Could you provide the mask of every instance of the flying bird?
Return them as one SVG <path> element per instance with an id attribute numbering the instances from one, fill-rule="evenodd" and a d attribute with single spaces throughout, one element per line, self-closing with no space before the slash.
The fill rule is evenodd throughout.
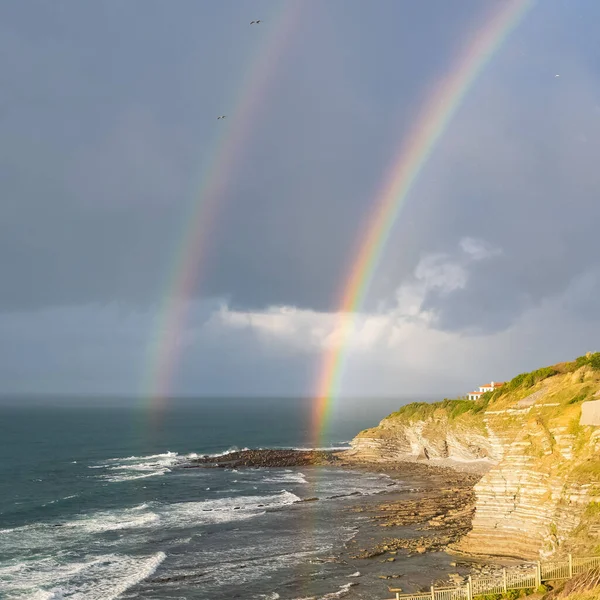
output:
<path id="1" fill-rule="evenodd" d="M 261 20 L 257 20 L 255 21 L 251 21 L 250 25 L 251 24 L 258 24 L 262 22 Z"/>
<path id="2" fill-rule="evenodd" d="M 218 120 L 227 118 L 226 117 L 226 115 L 220 115 L 222 116 L 218 116 L 217 119 Z"/>

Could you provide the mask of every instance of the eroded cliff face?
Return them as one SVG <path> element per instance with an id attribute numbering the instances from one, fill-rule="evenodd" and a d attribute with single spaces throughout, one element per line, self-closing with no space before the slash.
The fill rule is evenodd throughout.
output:
<path id="1" fill-rule="evenodd" d="M 569 550 L 576 536 L 588 550 L 594 542 L 584 530 L 595 527 L 599 517 L 590 518 L 590 514 L 600 512 L 593 501 L 600 492 L 599 473 L 600 427 L 580 425 L 581 403 L 600 394 L 600 372 L 584 368 L 576 372 L 551 377 L 531 387 L 507 394 L 489 405 L 486 411 L 450 418 L 447 408 L 436 410 L 421 418 L 418 412 L 407 417 L 400 412 L 383 420 L 378 427 L 361 432 L 352 442 L 352 455 L 359 459 L 384 461 L 415 460 L 469 469 L 476 468 L 487 471 L 475 486 L 476 506 L 472 530 L 453 547 L 454 551 L 472 554 L 506 556 L 529 559 L 548 556 Z"/>
<path id="2" fill-rule="evenodd" d="M 467 470 L 479 469 L 485 471 L 501 458 L 502 449 L 488 433 L 482 419 L 479 424 L 474 420 L 468 421 L 462 420 L 450 421 L 445 412 L 441 411 L 424 420 L 417 419 L 409 421 L 394 417 L 385 419 L 377 427 L 360 432 L 351 442 L 354 456 L 371 461 L 427 461 L 433 464 L 448 465 Z"/>
<path id="3" fill-rule="evenodd" d="M 583 484 L 568 476 L 573 467 L 573 436 L 565 432 L 563 426 L 548 427 L 544 414 L 555 407 L 541 405 L 503 413 L 486 415 L 486 423 L 491 435 L 495 435 L 500 441 L 503 453 L 501 460 L 489 470 L 475 486 L 476 508 L 471 532 L 455 545 L 455 550 L 473 554 L 497 555 L 533 559 L 554 554 L 578 525 L 590 501 L 589 492 L 590 484 Z"/>

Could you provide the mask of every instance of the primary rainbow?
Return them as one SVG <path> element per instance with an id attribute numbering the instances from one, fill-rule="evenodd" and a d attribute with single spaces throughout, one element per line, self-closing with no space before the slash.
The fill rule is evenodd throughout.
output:
<path id="1" fill-rule="evenodd" d="M 167 280 L 144 364 L 142 391 L 143 403 L 150 403 L 150 414 L 157 412 L 171 392 L 173 378 L 185 335 L 184 329 L 199 276 L 201 262 L 206 263 L 207 240 L 214 226 L 220 198 L 225 190 L 234 167 L 250 136 L 257 113 L 263 104 L 278 63 L 284 53 L 284 46 L 289 43 L 293 27 L 299 13 L 301 2 L 283 2 L 278 13 L 270 16 L 263 24 L 256 25 L 243 24 L 256 29 L 256 34 L 265 36 L 255 56 L 250 59 L 249 66 L 241 83 L 238 100 L 230 110 L 224 111 L 227 115 L 225 122 L 219 120 L 220 134 L 212 155 L 202 172 L 188 211 L 184 218 L 180 235 L 171 260 Z"/>
<path id="2" fill-rule="evenodd" d="M 355 315 L 361 306 L 394 225 L 414 183 L 468 92 L 486 64 L 533 5 L 534 0 L 502 0 L 496 12 L 478 32 L 453 64 L 450 71 L 431 96 L 410 134 L 393 163 L 375 205 L 372 216 L 368 222 L 344 285 L 339 308 L 339 322 L 336 331 L 336 343 L 325 353 L 319 375 L 312 420 L 313 443 L 319 447 L 333 403 L 338 393 L 346 357 L 349 338 L 353 330 Z"/>

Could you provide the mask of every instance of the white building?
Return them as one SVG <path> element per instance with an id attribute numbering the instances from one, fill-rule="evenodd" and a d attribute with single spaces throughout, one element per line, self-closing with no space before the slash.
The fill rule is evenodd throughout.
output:
<path id="1" fill-rule="evenodd" d="M 503 385 L 503 382 L 496 382 L 492 381 L 491 383 L 479 386 L 479 391 L 470 392 L 468 395 L 468 400 L 477 400 L 484 393 L 493 391 Z"/>

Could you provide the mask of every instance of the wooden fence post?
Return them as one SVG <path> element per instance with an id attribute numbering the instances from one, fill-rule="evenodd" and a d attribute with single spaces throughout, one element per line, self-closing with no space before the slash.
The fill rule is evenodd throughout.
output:
<path id="1" fill-rule="evenodd" d="M 503 568 L 503 583 L 504 593 L 508 592 L 507 591 L 507 577 L 506 568 Z"/>
<path id="2" fill-rule="evenodd" d="M 431 596 L 432 600 L 435 600 L 435 590 L 433 584 L 431 587 Z"/>
<path id="3" fill-rule="evenodd" d="M 537 561 L 536 568 L 536 588 L 540 587 L 542 583 L 542 576 L 541 565 L 540 561 Z"/>
<path id="4" fill-rule="evenodd" d="M 570 553 L 568 554 L 569 568 L 569 578 L 572 578 L 573 576 L 573 567 L 572 554 Z"/>
<path id="5" fill-rule="evenodd" d="M 468 576 L 467 589 L 467 600 L 473 600 L 472 580 L 472 579 L 471 575 Z"/>

